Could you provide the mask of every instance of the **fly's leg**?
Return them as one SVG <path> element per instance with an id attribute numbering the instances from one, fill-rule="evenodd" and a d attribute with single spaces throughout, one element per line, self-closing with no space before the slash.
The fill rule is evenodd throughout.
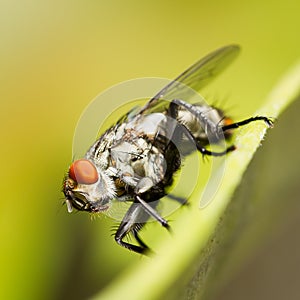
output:
<path id="1" fill-rule="evenodd" d="M 136 240 L 142 248 L 147 249 L 147 251 L 150 251 L 149 247 L 142 241 L 138 234 L 138 230 L 133 230 L 133 234 Z"/>
<path id="2" fill-rule="evenodd" d="M 148 177 L 144 177 L 137 184 L 135 189 L 134 202 L 126 213 L 115 234 L 115 241 L 120 245 L 132 251 L 142 254 L 151 254 L 152 252 L 146 244 L 142 241 L 138 235 L 138 232 L 148 220 L 150 216 L 156 220 L 161 223 L 162 226 L 170 230 L 170 227 L 167 221 L 159 215 L 159 213 L 155 209 L 156 204 L 157 206 L 158 201 L 154 201 L 149 203 L 142 199 L 142 194 L 146 192 L 152 188 L 154 184 L 152 180 Z M 123 239 L 131 232 L 139 245 L 135 245 L 124 241 Z"/>
<path id="3" fill-rule="evenodd" d="M 126 236 L 127 232 L 124 233 L 126 234 L 121 234 L 115 235 L 115 240 L 120 246 L 124 247 L 129 250 L 134 252 L 142 254 L 147 255 L 147 253 L 151 253 L 152 252 L 147 246 L 146 248 L 144 242 L 142 246 L 139 246 L 132 244 L 123 241 L 123 238 Z M 139 241 L 135 235 L 136 240 L 139 242 L 140 240 L 139 238 Z"/>
<path id="4" fill-rule="evenodd" d="M 138 223 L 142 220 L 146 221 L 145 219 L 149 217 L 145 212 L 142 206 L 138 203 L 133 203 L 125 215 L 115 234 L 115 240 L 119 245 L 137 253 L 144 254 L 151 253 L 151 251 L 147 245 L 140 239 L 138 235 L 138 231 L 143 227 L 143 223 Z M 129 233 L 133 233 L 134 236 L 139 245 L 135 245 L 124 241 L 123 240 Z"/>
<path id="5" fill-rule="evenodd" d="M 199 143 L 199 141 L 197 141 L 187 127 L 183 125 L 180 126 L 183 131 L 183 132 L 185 135 L 190 141 L 195 143 L 196 145 L 197 150 L 202 153 L 203 157 L 204 155 L 215 156 L 223 156 L 230 152 L 235 150 L 237 148 L 233 145 L 231 146 L 226 148 L 224 151 L 219 152 L 215 152 L 208 150 Z"/>
<path id="6" fill-rule="evenodd" d="M 140 196 L 136 195 L 136 197 L 137 201 L 141 204 L 145 211 L 156 220 L 164 227 L 168 230 L 170 230 L 170 227 L 167 221 L 159 215 L 159 213 L 153 208 L 147 202 L 143 200 Z"/>
<path id="7" fill-rule="evenodd" d="M 180 132 L 188 138 L 191 142 L 195 143 L 197 150 L 203 154 L 203 155 L 216 156 L 222 156 L 227 154 L 227 153 L 235 150 L 235 146 L 231 146 L 220 152 L 215 152 L 207 150 L 204 146 L 201 145 L 199 141 L 195 139 L 193 135 L 190 131 L 185 125 L 180 123 L 181 124 L 177 126 L 176 130 Z M 199 112 L 197 112 L 193 105 L 187 103 L 181 100 L 174 99 L 171 103 L 169 107 L 169 113 L 172 118 L 177 119 L 177 116 L 178 106 L 181 106 L 188 110 L 197 117 L 199 116 Z"/>
<path id="8" fill-rule="evenodd" d="M 226 125 L 221 127 L 221 131 L 224 132 L 231 129 L 235 129 L 248 124 L 252 122 L 259 121 L 264 121 L 268 127 L 273 127 L 273 120 L 267 117 L 263 116 L 255 116 L 257 117 L 252 117 L 239 122 L 234 123 Z"/>
<path id="9" fill-rule="evenodd" d="M 139 202 L 146 212 L 156 220 L 164 227 L 170 231 L 170 227 L 167 221 L 159 215 L 159 214 L 149 203 L 142 199 L 142 194 L 148 191 L 152 188 L 154 184 L 151 178 L 147 177 L 143 177 L 138 183 L 135 190 L 136 193 L 135 198 L 137 202 Z"/>

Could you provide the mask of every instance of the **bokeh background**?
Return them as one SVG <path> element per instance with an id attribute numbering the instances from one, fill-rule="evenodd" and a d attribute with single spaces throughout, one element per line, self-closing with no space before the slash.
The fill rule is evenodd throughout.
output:
<path id="1" fill-rule="evenodd" d="M 112 221 L 106 218 L 91 220 L 87 214 L 79 213 L 67 214 L 61 191 L 63 177 L 72 159 L 72 140 L 77 121 L 84 109 L 95 96 L 112 85 L 128 79 L 150 76 L 173 78 L 202 56 L 219 47 L 231 43 L 239 43 L 242 47 L 242 53 L 229 72 L 225 74 L 217 89 L 208 91 L 209 97 L 225 99 L 231 115 L 237 118 L 249 116 L 258 108 L 279 77 L 295 62 L 300 58 L 299 19 L 300 4 L 297 0 L 277 1 L 192 1 L 74 1 L 0 0 L 0 45 L 1 145 L 1 180 L 2 184 L 0 218 L 0 299 L 84 299 L 100 290 L 129 267 L 139 262 L 141 258 L 118 247 L 110 236 Z M 155 244 L 156 237 L 150 231 L 160 232 L 160 228 L 153 224 L 146 232 Z M 233 288 L 229 287 L 231 300 Z"/>

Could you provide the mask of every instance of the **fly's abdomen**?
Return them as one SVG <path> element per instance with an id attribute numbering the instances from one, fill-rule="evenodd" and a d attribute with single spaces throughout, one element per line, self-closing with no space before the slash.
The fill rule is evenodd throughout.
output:
<path id="1" fill-rule="evenodd" d="M 216 144 L 225 138 L 229 137 L 229 134 L 225 136 L 220 130 L 222 126 L 227 124 L 227 120 L 231 120 L 225 116 L 222 110 L 203 104 L 201 105 L 193 105 L 193 109 L 195 110 L 195 114 L 182 107 L 178 110 L 178 122 L 186 126 L 195 139 L 199 141 L 203 146 L 210 144 Z"/>

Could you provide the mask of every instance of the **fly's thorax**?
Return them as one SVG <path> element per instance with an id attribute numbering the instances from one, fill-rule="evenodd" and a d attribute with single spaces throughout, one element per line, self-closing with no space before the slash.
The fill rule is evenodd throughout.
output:
<path id="1" fill-rule="evenodd" d="M 63 190 L 66 198 L 66 202 L 69 212 L 71 212 L 73 207 L 78 210 L 82 210 L 90 212 L 97 212 L 104 211 L 110 208 L 111 200 L 115 198 L 116 194 L 116 188 L 113 179 L 103 170 L 96 166 L 94 162 L 86 159 L 80 159 L 73 162 L 70 167 L 68 174 L 64 181 Z"/>
<path id="2" fill-rule="evenodd" d="M 161 137 L 167 135 L 168 126 L 166 126 L 167 118 L 165 114 L 161 113 L 154 113 L 147 115 L 139 115 L 132 119 L 128 122 L 120 125 L 117 132 L 115 141 L 109 150 L 110 154 L 110 165 L 116 169 L 117 169 L 120 174 L 127 174 L 137 180 L 146 177 L 150 177 L 153 181 L 155 183 L 159 182 L 163 177 L 165 166 L 163 151 L 165 145 L 158 145 Z"/>
<path id="3" fill-rule="evenodd" d="M 127 125 L 132 126 L 137 130 L 137 131 L 145 134 L 149 136 L 153 136 L 154 137 L 159 132 L 165 128 L 165 125 L 167 120 L 165 114 L 161 113 L 151 113 L 151 114 L 140 117 L 137 118 L 138 122 L 132 122 Z"/>
<path id="4" fill-rule="evenodd" d="M 135 182 L 142 178 L 147 177 L 151 178 L 154 183 L 158 183 L 163 178 L 165 170 L 165 161 L 164 156 L 161 149 L 159 149 L 153 144 L 153 140 L 149 139 L 146 135 L 142 137 L 138 137 L 130 141 L 131 140 L 124 141 L 115 146 L 110 149 L 110 158 L 112 166 L 121 174 L 126 174 L 126 178 L 134 178 Z M 130 182 L 127 184 L 132 185 Z"/>

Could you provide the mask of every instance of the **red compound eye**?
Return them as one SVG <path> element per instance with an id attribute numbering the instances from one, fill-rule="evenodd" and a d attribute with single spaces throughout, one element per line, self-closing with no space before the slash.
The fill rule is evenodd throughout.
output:
<path id="1" fill-rule="evenodd" d="M 92 184 L 98 181 L 98 174 L 96 169 L 94 165 L 88 160 L 84 159 L 80 159 L 72 163 L 69 170 L 69 177 L 75 181 L 76 182 L 82 184 Z"/>

